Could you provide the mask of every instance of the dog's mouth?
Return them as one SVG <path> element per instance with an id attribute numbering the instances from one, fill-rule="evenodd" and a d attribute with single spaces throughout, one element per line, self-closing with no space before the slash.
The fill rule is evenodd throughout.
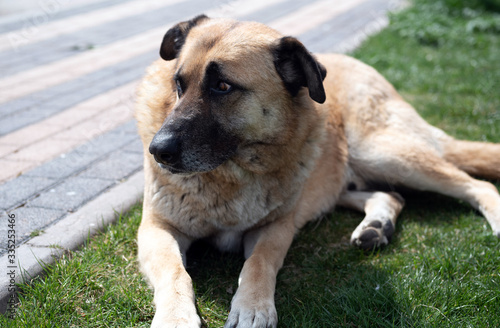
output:
<path id="1" fill-rule="evenodd" d="M 176 169 L 157 160 L 156 156 L 155 155 L 155 159 L 157 163 L 160 168 L 168 171 L 174 174 L 181 173 L 184 171 Z"/>
<path id="2" fill-rule="evenodd" d="M 204 156 L 199 157 L 195 155 L 187 155 L 182 159 L 178 161 L 172 162 L 165 161 L 162 157 L 158 158 L 156 155 L 152 155 L 160 168 L 172 174 L 186 176 L 200 173 L 204 173 L 212 171 L 216 169 L 220 166 L 230 158 L 233 152 L 229 153 L 223 155 L 225 156 L 218 156 L 214 158 L 208 158 Z"/>
<path id="3" fill-rule="evenodd" d="M 188 176 L 196 173 L 198 172 L 193 172 L 180 169 L 162 163 L 155 158 L 159 167 L 164 170 L 176 175 Z"/>

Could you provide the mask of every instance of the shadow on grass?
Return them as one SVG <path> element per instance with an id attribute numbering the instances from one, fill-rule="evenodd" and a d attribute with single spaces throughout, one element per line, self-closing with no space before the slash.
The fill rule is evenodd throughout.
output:
<path id="1" fill-rule="evenodd" d="M 275 299 L 279 318 L 279 327 L 415 327 L 434 326 L 442 320 L 439 310 L 425 304 L 426 299 L 418 300 L 416 305 L 412 293 L 412 289 L 418 289 L 420 274 L 426 279 L 434 274 L 441 274 L 442 267 L 423 273 L 416 272 L 418 265 L 412 264 L 415 259 L 414 254 L 423 251 L 420 234 L 424 231 L 438 243 L 448 231 L 455 235 L 457 230 L 462 228 L 473 220 L 485 220 L 467 204 L 451 198 L 432 193 L 416 192 L 404 192 L 407 202 L 397 226 L 397 230 L 391 244 L 383 249 L 368 254 L 349 245 L 350 234 L 362 218 L 362 214 L 348 210 L 340 209 L 318 221 L 306 225 L 296 237 L 278 277 Z M 244 262 L 242 254 L 222 254 L 206 243 L 196 243 L 188 254 L 188 269 L 195 285 L 198 305 L 208 327 L 221 327 L 230 309 L 231 299 L 237 288 L 238 276 Z M 436 316 L 434 324 L 426 323 L 429 313 Z M 470 219 L 463 220 L 464 215 Z"/>
<path id="2" fill-rule="evenodd" d="M 366 263 L 367 255 L 349 245 L 349 235 L 358 220 L 352 220 L 353 216 L 361 217 L 356 213 L 341 211 L 340 217 L 346 221 L 329 218 L 307 225 L 299 234 L 293 244 L 278 277 L 276 297 L 276 304 L 280 322 L 278 327 L 310 327 L 391 326 L 395 316 L 401 313 L 394 299 L 394 293 L 387 284 L 387 273 Z M 243 254 L 222 254 L 206 243 L 200 242 L 193 245 L 188 254 L 188 270 L 195 284 L 198 306 L 209 328 L 222 326 L 230 308 L 231 297 L 236 293 L 238 276 L 244 262 Z M 381 256 L 380 251 L 367 256 Z"/>

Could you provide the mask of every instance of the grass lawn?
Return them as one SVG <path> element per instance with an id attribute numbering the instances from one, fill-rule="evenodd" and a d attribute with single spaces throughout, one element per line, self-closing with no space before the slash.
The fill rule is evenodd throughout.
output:
<path id="1" fill-rule="evenodd" d="M 362 218 L 360 213 L 339 209 L 334 213 L 306 226 L 298 235 L 292 246 L 278 277 L 276 303 L 281 327 L 500 327 L 500 241 L 492 235 L 486 220 L 466 204 L 446 197 L 428 193 L 413 193 L 405 196 L 407 205 L 401 214 L 392 243 L 386 248 L 367 254 L 348 245 L 350 234 Z M 500 15 L 487 10 L 473 0 L 416 0 L 416 6 L 392 16 L 390 26 L 363 44 L 353 55 L 378 69 L 428 121 L 458 138 L 500 142 Z M 148 327 L 153 315 L 152 294 L 137 268 L 135 236 L 140 219 L 141 207 L 137 206 L 104 233 L 90 241 L 82 250 L 72 252 L 48 269 L 45 277 L 36 279 L 29 285 L 23 286 L 16 320 L 10 320 L 0 317 L 0 327 Z M 190 252 L 188 269 L 194 281 L 199 309 L 208 327 L 221 327 L 227 315 L 243 260 L 240 256 L 220 253 L 199 243 Z M 494 8 L 495 0 L 489 0 L 488 9 Z"/>

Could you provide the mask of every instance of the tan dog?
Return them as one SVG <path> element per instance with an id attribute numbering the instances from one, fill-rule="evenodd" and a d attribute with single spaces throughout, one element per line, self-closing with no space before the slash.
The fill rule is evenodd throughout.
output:
<path id="1" fill-rule="evenodd" d="M 370 183 L 384 183 L 437 192 L 467 201 L 485 216 L 496 235 L 500 236 L 500 199 L 497 189 L 490 183 L 473 179 L 467 173 L 492 178 L 500 178 L 500 145 L 455 140 L 423 120 L 374 69 L 344 55 L 320 55 L 313 57 L 297 39 L 285 37 L 263 24 L 199 17 L 175 26 L 165 35 L 160 52 L 161 58 L 151 66 L 140 88 L 136 115 L 145 151 L 145 186 L 143 218 L 138 237 L 140 266 L 153 286 L 156 311 L 152 327 L 199 327 L 201 323 L 197 313 L 191 279 L 184 268 L 186 250 L 194 239 L 209 238 L 221 249 L 227 251 L 243 249 L 246 259 L 225 327 L 277 327 L 274 299 L 276 277 L 297 229 L 337 205 L 350 207 L 367 213 L 365 218 L 352 234 L 352 243 L 363 248 L 373 248 L 388 243 L 404 201 L 398 194 L 367 191 Z"/>

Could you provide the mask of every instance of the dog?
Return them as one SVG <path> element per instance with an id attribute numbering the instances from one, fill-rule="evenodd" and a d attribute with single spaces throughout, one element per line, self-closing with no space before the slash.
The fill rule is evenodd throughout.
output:
<path id="1" fill-rule="evenodd" d="M 239 286 L 232 300 L 225 328 L 277 327 L 277 315 L 274 302 L 276 277 L 297 230 L 310 221 L 340 205 L 365 212 L 365 217 L 352 234 L 351 243 L 366 250 L 387 244 L 395 230 L 396 219 L 405 202 L 398 193 L 381 191 L 373 187 L 382 184 L 436 192 L 467 201 L 485 216 L 495 235 L 500 237 L 500 197 L 495 185 L 470 176 L 500 179 L 500 144 L 456 140 L 423 120 L 383 77 L 372 68 L 348 56 L 337 54 L 312 55 L 297 38 L 285 36 L 260 23 L 208 18 L 202 15 L 173 26 L 165 35 L 160 48 L 160 59 L 151 65 L 138 90 L 136 117 L 145 152 L 144 164 L 145 182 L 143 217 L 138 233 L 138 257 L 141 269 L 153 287 L 156 310 L 151 327 L 200 327 L 202 321 L 197 313 L 191 278 L 185 270 L 186 251 L 195 239 L 208 239 L 223 251 L 242 251 L 246 259 L 239 278 Z"/>

